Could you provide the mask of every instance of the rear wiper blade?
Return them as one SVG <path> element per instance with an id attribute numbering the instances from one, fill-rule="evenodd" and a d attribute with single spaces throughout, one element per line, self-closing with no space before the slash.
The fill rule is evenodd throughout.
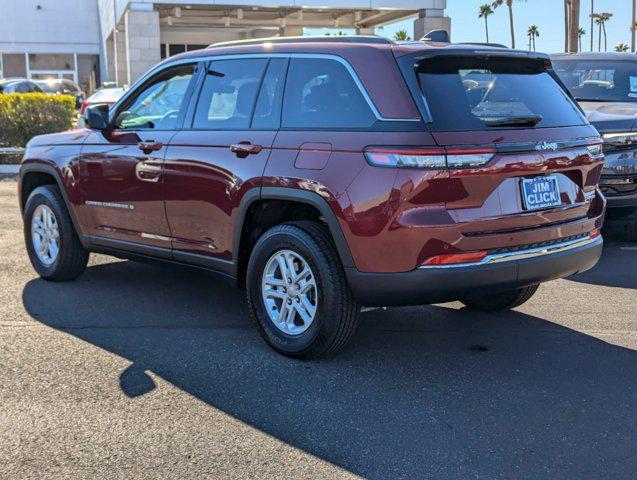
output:
<path id="1" fill-rule="evenodd" d="M 503 118 L 505 119 L 490 121 L 485 124 L 490 127 L 505 126 L 526 126 L 530 125 L 533 126 L 542 121 L 543 117 L 540 115 L 534 115 L 532 116 Z"/>

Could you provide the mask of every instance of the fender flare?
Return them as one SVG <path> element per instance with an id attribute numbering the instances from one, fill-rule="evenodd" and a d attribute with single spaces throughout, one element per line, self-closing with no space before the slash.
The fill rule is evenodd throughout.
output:
<path id="1" fill-rule="evenodd" d="M 21 189 L 24 185 L 24 177 L 29 173 L 44 173 L 50 175 L 54 180 L 63 198 L 66 207 L 73 224 L 76 233 L 82 244 L 86 247 L 88 244 L 86 237 L 83 235 L 81 227 L 75 211 L 70 201 L 66 190 L 62 181 L 58 170 L 51 165 L 42 163 L 23 163 L 20 168 L 19 173 Z M 20 190 L 20 196 L 19 201 L 21 212 L 24 213 L 24 205 L 22 197 L 22 193 Z"/>
<path id="2" fill-rule="evenodd" d="M 312 191 L 283 187 L 262 187 L 250 190 L 244 194 L 239 206 L 237 220 L 235 225 L 233 251 L 233 263 L 238 266 L 239 260 L 240 244 L 246 215 L 249 208 L 253 203 L 259 200 L 284 200 L 307 204 L 317 209 L 327 224 L 341 261 L 344 268 L 354 268 L 355 264 L 346 240 L 336 216 L 324 197 Z"/>

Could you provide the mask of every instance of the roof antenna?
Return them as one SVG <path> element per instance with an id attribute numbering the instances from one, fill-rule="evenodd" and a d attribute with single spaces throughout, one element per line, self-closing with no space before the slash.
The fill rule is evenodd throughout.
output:
<path id="1" fill-rule="evenodd" d="M 449 43 L 451 42 L 449 33 L 446 30 L 440 29 L 436 30 L 433 30 L 429 32 L 423 37 L 419 41 L 426 42 L 432 42 Z"/>

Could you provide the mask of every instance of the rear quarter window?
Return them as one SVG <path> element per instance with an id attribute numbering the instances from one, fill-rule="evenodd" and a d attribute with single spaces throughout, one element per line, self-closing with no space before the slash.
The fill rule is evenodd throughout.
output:
<path id="1" fill-rule="evenodd" d="M 586 121 L 578 108 L 541 62 L 534 60 L 461 57 L 423 59 L 417 66 L 418 80 L 432 117 L 429 127 L 431 131 L 452 131 L 483 130 L 499 128 L 536 128 L 585 125 Z"/>
<path id="2" fill-rule="evenodd" d="M 376 120 L 363 94 L 346 67 L 336 60 L 315 58 L 293 58 L 290 63 L 284 97 L 282 127 L 296 129 L 363 129 L 372 126 Z"/>

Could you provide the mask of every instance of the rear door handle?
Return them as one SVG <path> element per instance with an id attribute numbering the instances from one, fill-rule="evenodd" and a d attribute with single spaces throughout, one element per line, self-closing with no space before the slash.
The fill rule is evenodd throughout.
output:
<path id="1" fill-rule="evenodd" d="M 138 148 L 145 154 L 150 154 L 151 152 L 160 150 L 163 146 L 163 144 L 150 140 L 152 141 L 139 142 L 138 144 Z"/>
<path id="2" fill-rule="evenodd" d="M 234 144 L 230 146 L 230 150 L 235 153 L 238 158 L 246 158 L 248 155 L 260 153 L 263 149 L 263 147 L 259 145 L 254 145 L 247 141 L 245 142 L 239 142 L 238 144 Z"/>

